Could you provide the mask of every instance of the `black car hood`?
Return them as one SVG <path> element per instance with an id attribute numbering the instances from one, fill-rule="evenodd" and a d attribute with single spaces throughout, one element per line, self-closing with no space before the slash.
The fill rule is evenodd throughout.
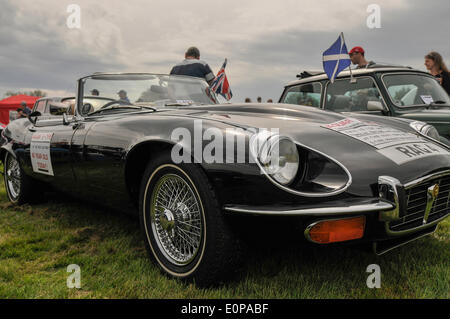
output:
<path id="1" fill-rule="evenodd" d="M 257 103 L 253 104 L 247 103 L 245 104 L 225 104 L 210 106 L 205 106 L 182 108 L 170 113 L 182 116 L 190 116 L 200 118 L 206 120 L 213 120 L 223 122 L 234 126 L 252 128 L 269 129 L 274 128 L 279 129 L 281 133 L 288 135 L 307 134 L 308 131 L 313 130 L 316 135 L 319 132 L 331 132 L 324 125 L 336 122 L 350 117 L 367 121 L 374 121 L 381 125 L 395 126 L 399 129 L 409 132 L 414 132 L 409 126 L 408 122 L 393 118 L 388 118 L 363 114 L 345 114 L 321 110 L 312 107 L 288 104 L 273 104 Z"/>
<path id="2" fill-rule="evenodd" d="M 177 110 L 184 113 L 201 115 L 203 112 L 206 117 L 212 116 L 214 117 L 219 116 L 219 119 L 228 119 L 229 122 L 235 122 L 249 126 L 259 127 L 261 125 L 265 126 L 265 123 L 271 123 L 278 120 L 282 121 L 293 120 L 323 124 L 339 120 L 346 117 L 341 114 L 333 112 L 328 112 L 305 106 L 287 104 L 248 103 L 244 104 L 222 104 L 210 106 L 203 106 L 186 108 Z"/>
<path id="3" fill-rule="evenodd" d="M 300 145 L 326 154 L 345 166 L 351 173 L 358 184 L 374 184 L 373 175 L 387 175 L 397 177 L 403 184 L 438 170 L 450 168 L 450 155 L 439 155 L 428 157 L 426 161 L 420 160 L 414 160 L 398 166 L 392 160 L 378 152 L 376 148 L 352 137 L 336 132 L 324 126 L 350 117 L 363 121 L 374 122 L 382 126 L 393 127 L 404 132 L 416 134 L 406 121 L 400 119 L 362 114 L 347 114 L 318 110 L 312 107 L 286 104 L 267 104 L 229 104 L 209 106 L 192 107 L 175 111 L 179 115 L 191 116 L 206 120 L 213 120 L 239 127 L 278 129 L 281 135 L 289 136 Z"/>

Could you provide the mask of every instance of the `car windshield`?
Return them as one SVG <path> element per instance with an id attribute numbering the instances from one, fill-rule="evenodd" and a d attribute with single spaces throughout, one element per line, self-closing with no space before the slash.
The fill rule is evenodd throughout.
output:
<path id="1" fill-rule="evenodd" d="M 83 79 L 81 82 L 83 95 L 82 102 L 78 105 L 80 114 L 86 115 L 108 109 L 127 110 L 132 110 L 144 107 L 162 108 L 167 107 L 212 104 L 218 103 L 216 97 L 207 84 L 203 79 L 184 76 L 177 76 L 146 74 L 98 74 Z"/>
<path id="2" fill-rule="evenodd" d="M 383 81 L 390 96 L 395 105 L 402 107 L 417 106 L 423 106 L 431 104 L 438 105 L 450 105 L 450 99 L 445 91 L 435 79 L 430 76 L 418 74 L 408 74 L 389 74 L 383 76 Z"/>

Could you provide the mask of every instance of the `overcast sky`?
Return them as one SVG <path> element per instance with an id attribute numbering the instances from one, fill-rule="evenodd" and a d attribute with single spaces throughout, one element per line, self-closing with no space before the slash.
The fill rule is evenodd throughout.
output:
<path id="1" fill-rule="evenodd" d="M 168 73 L 173 65 L 182 60 L 187 47 L 195 45 L 200 49 L 202 57 L 216 74 L 226 56 L 229 60 L 226 71 L 234 96 L 232 102 L 241 102 L 247 96 L 255 100 L 257 96 L 277 100 L 281 94 L 283 85 L 292 80 L 302 70 L 321 69 L 321 55 L 337 38 L 340 32 L 344 32 L 347 46 L 363 45 L 368 60 L 408 65 L 424 70 L 423 56 L 431 50 L 439 51 L 450 65 L 450 43 L 448 39 L 450 4 L 447 0 L 363 0 L 353 1 L 331 0 L 324 1 L 312 0 L 229 0 L 225 1 L 197 0 L 130 0 L 126 1 L 110 0 L 0 0 L 0 98 L 8 90 L 42 89 L 50 95 L 74 94 L 76 78 L 100 71 L 126 71 Z M 366 26 L 368 4 L 378 4 L 381 9 L 381 29 L 371 29 Z M 69 29 L 66 22 L 70 14 L 66 11 L 69 4 L 78 4 L 81 9 L 81 29 Z"/>

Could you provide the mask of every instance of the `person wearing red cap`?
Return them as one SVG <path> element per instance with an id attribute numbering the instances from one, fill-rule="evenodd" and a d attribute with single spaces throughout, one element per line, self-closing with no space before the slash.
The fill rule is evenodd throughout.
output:
<path id="1" fill-rule="evenodd" d="M 365 58 L 365 52 L 363 48 L 359 46 L 356 46 L 350 50 L 349 54 L 351 62 L 355 65 L 357 65 L 357 69 L 362 68 L 366 68 L 375 63 L 372 61 L 368 62 Z"/>

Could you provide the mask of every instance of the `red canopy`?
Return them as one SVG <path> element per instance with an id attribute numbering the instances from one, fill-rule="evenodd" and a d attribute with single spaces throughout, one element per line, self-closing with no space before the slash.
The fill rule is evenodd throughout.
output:
<path id="1" fill-rule="evenodd" d="M 32 108 L 36 100 L 40 98 L 40 97 L 31 96 L 25 95 L 15 95 L 17 96 L 13 96 L 0 100 L 0 123 L 7 124 L 9 123 L 9 111 L 13 110 L 14 111 L 18 110 L 16 109 L 20 107 L 21 107 L 21 102 L 24 101 L 27 105 L 29 109 L 33 109 Z"/>

